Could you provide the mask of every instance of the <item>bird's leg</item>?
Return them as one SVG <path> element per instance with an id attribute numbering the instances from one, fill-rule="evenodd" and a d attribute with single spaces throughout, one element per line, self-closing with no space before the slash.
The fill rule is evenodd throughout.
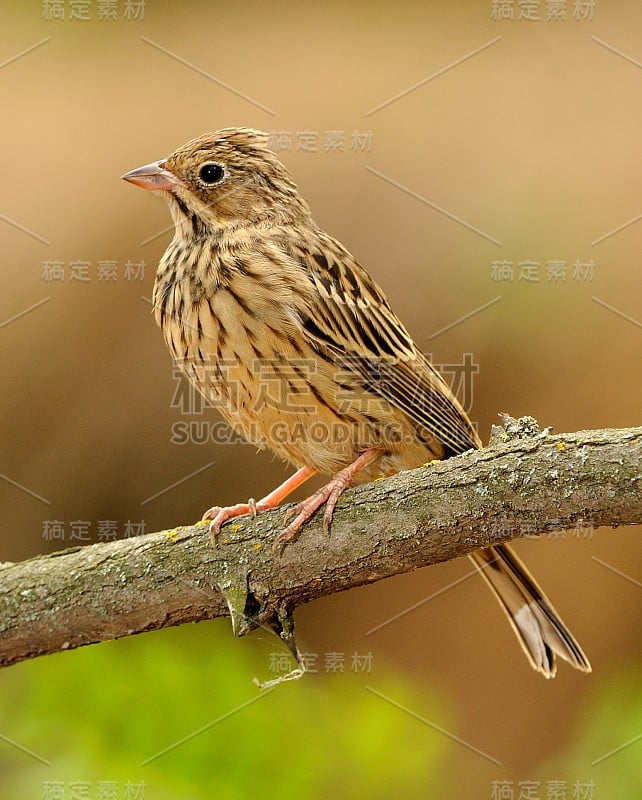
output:
<path id="1" fill-rule="evenodd" d="M 323 525 L 325 533 L 329 533 L 333 515 L 334 509 L 342 492 L 351 484 L 353 478 L 381 455 L 381 449 L 371 448 L 364 452 L 348 466 L 340 471 L 324 486 L 319 489 L 306 499 L 288 511 L 286 519 L 294 514 L 295 518 L 274 541 L 272 548 L 273 552 L 287 542 L 295 538 L 307 520 L 325 503 L 326 507 L 324 512 Z"/>
<path id="2" fill-rule="evenodd" d="M 230 519 L 247 514 L 255 515 L 259 511 L 276 507 L 291 493 L 311 477 L 316 474 L 317 470 L 311 467 L 304 466 L 264 497 L 258 501 L 251 500 L 246 503 L 241 503 L 226 507 L 215 506 L 207 510 L 203 516 L 203 520 L 211 520 L 209 531 L 213 545 L 223 523 Z"/>

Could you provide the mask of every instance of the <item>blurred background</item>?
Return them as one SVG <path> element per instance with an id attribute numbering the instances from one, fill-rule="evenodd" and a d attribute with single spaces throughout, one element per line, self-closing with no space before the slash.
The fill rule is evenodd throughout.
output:
<path id="1" fill-rule="evenodd" d="M 166 205 L 119 180 L 125 171 L 165 156 L 191 137 L 225 126 L 252 126 L 268 131 L 320 223 L 351 250 L 382 286 L 418 343 L 456 383 L 485 442 L 501 411 L 531 415 L 558 431 L 640 425 L 641 372 L 639 35 L 642 7 L 638 2 L 460 2 L 316 4 L 113 2 L 29 2 L 3 9 L 0 44 L 2 127 L 0 362 L 2 366 L 0 500 L 4 519 L 0 561 L 18 561 L 43 552 L 193 523 L 208 506 L 263 496 L 289 472 L 267 453 L 211 440 L 219 418 L 198 403 L 178 377 L 150 312 L 155 267 L 172 235 Z M 264 632 L 234 642 L 227 619 L 148 634 L 23 663 L 0 672 L 0 770 L 6 799 L 62 798 L 341 797 L 539 799 L 641 797 L 640 534 L 631 529 L 593 530 L 589 522 L 579 530 L 516 545 L 587 652 L 595 671 L 587 677 L 562 664 L 552 683 L 532 672 L 488 590 L 462 559 L 312 603 L 296 612 L 299 637 L 313 674 L 260 696 L 251 678 L 269 679 L 288 666 L 279 643 Z"/>

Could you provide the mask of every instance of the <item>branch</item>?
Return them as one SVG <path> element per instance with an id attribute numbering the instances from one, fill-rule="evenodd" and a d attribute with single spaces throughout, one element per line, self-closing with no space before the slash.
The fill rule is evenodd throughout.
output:
<path id="1" fill-rule="evenodd" d="M 298 541 L 287 546 L 281 556 L 272 556 L 270 543 L 282 528 L 285 508 L 261 513 L 256 519 L 242 518 L 223 527 L 217 550 L 211 548 L 204 524 L 117 541 L 69 549 L 19 563 L 0 563 L 0 667 L 28 658 L 173 625 L 230 615 L 235 633 L 241 636 L 261 624 L 275 629 L 296 654 L 291 614 L 296 607 L 323 596 L 464 555 L 474 550 L 511 539 L 579 526 L 592 527 L 642 523 L 642 428 L 587 431 L 553 436 L 548 429 L 540 433 L 533 418 L 504 419 L 504 428 L 494 428 L 490 446 L 347 491 L 337 506 L 330 538 L 325 538 L 319 513 L 306 526 Z"/>

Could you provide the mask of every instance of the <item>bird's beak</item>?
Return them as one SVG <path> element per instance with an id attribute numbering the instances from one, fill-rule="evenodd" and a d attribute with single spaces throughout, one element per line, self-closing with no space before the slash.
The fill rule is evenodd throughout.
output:
<path id="1" fill-rule="evenodd" d="M 184 186 L 183 182 L 171 172 L 164 168 L 165 161 L 158 161 L 138 168 L 124 174 L 121 178 L 146 190 L 163 190 L 170 191 L 179 186 Z"/>

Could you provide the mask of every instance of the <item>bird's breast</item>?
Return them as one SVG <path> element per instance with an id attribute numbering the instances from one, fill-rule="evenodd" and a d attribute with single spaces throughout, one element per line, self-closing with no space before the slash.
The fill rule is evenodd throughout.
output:
<path id="1" fill-rule="evenodd" d="M 267 447 L 299 467 L 305 463 L 329 474 L 351 463 L 357 455 L 372 446 L 379 446 L 387 453 L 377 467 L 387 473 L 402 468 L 405 461 L 404 438 L 413 434 L 406 417 L 364 386 L 347 365 L 341 364 L 312 344 L 301 323 L 302 294 L 306 289 L 305 276 L 290 275 L 287 264 L 277 264 L 267 256 L 256 254 L 237 269 L 228 261 L 225 269 L 215 272 L 160 268 L 154 294 L 156 317 L 172 355 L 188 379 L 242 436 L 261 447 Z M 418 445 L 412 466 L 429 459 L 430 445 Z M 202 264 L 201 258 L 192 256 L 191 264 Z"/>

